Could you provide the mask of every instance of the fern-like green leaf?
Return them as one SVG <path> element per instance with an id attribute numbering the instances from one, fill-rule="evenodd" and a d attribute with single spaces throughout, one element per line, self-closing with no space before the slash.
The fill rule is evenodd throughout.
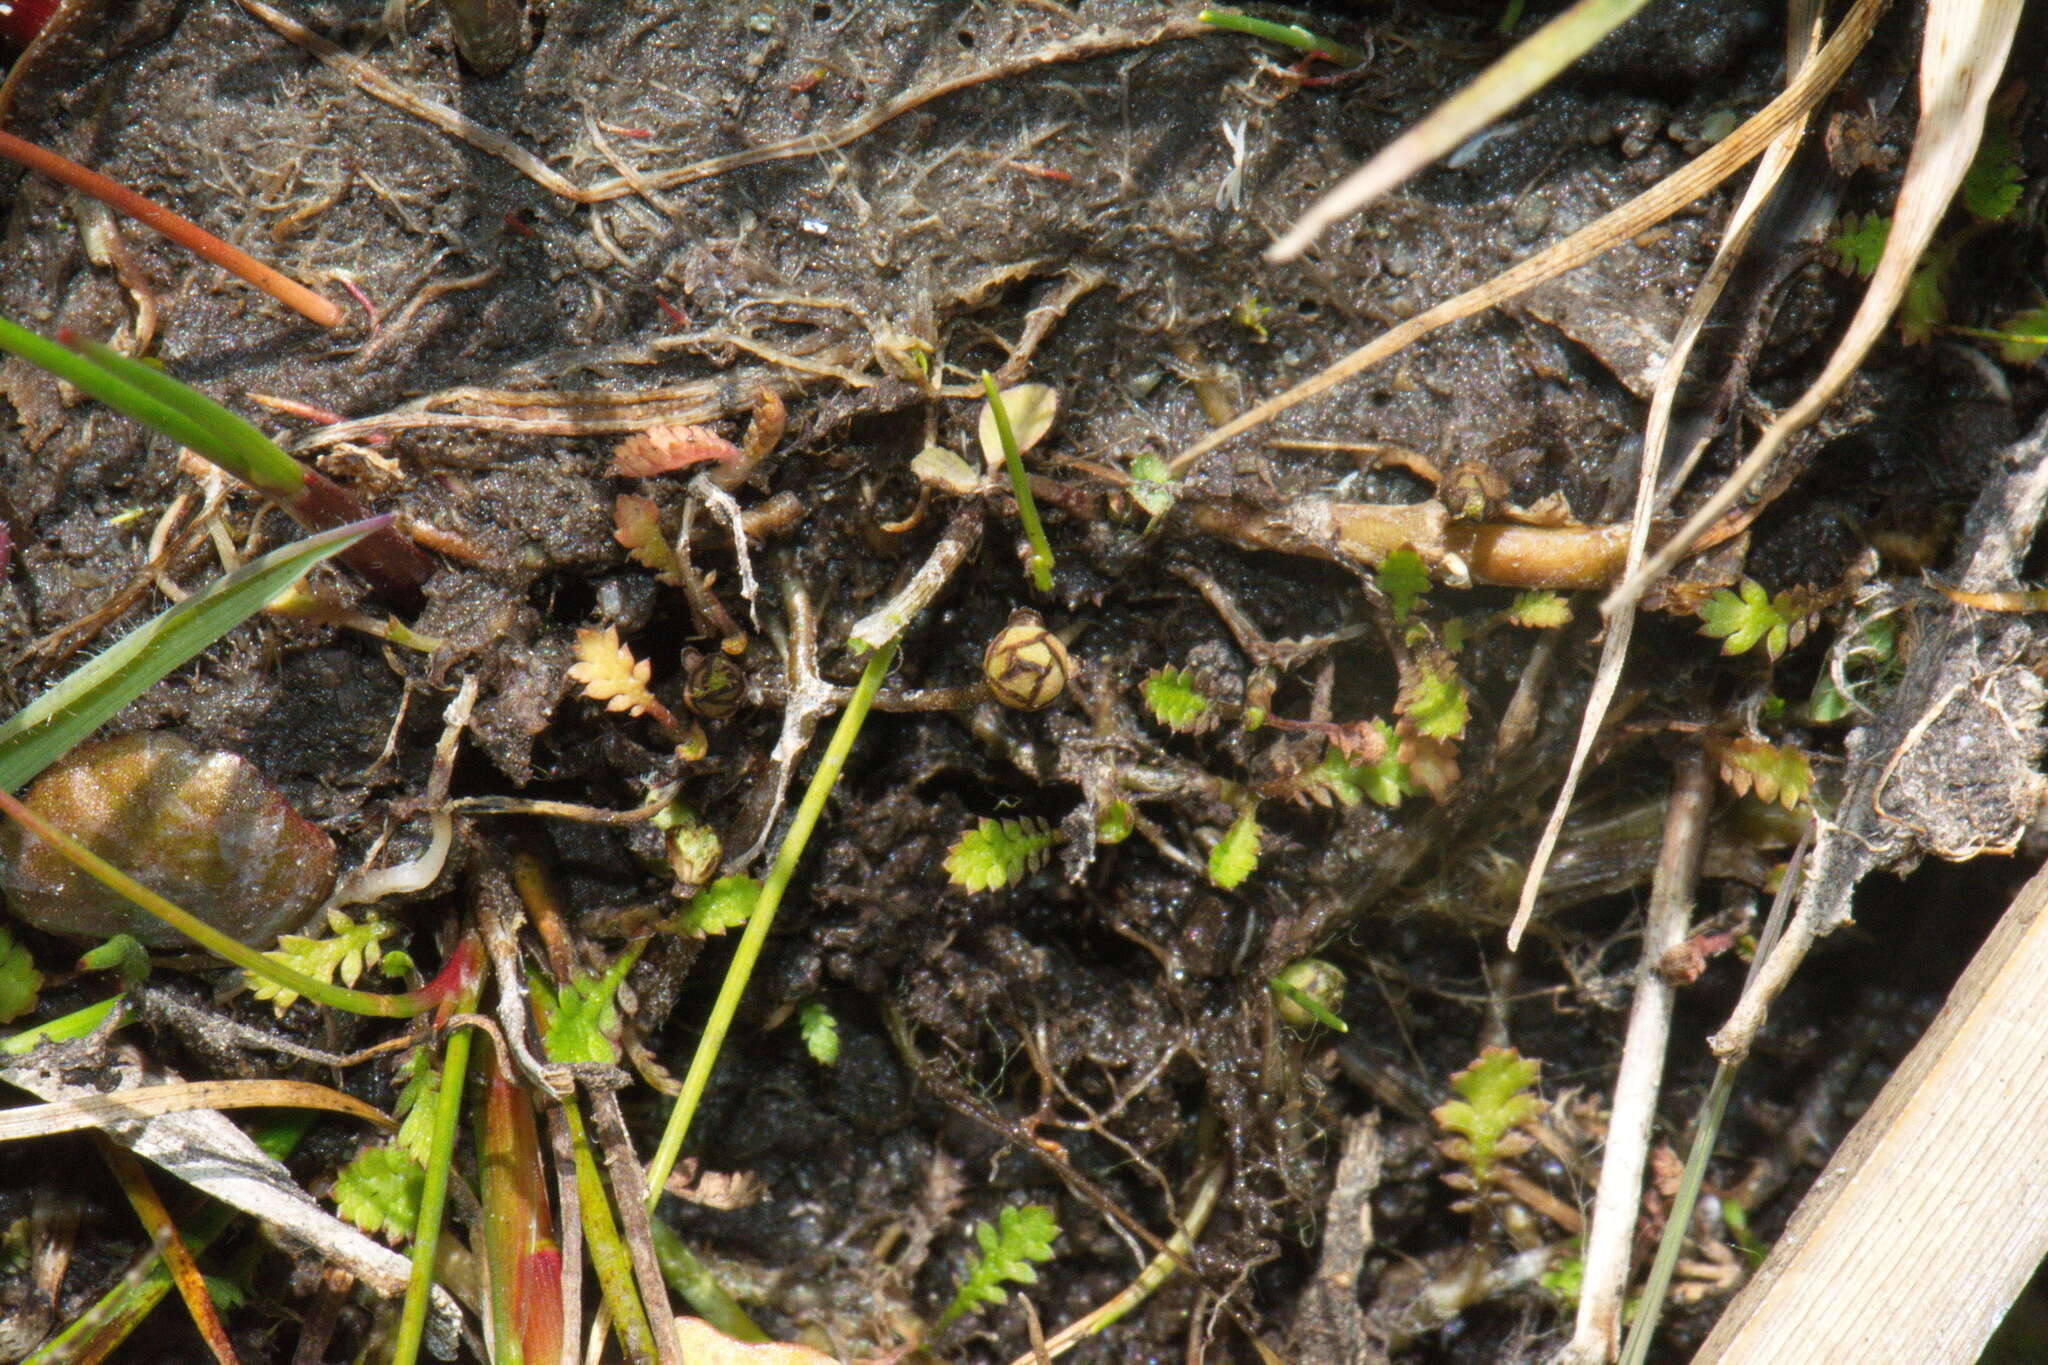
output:
<path id="1" fill-rule="evenodd" d="M 675 931 L 694 936 L 716 935 L 745 924 L 752 915 L 758 902 L 761 886 L 755 879 L 740 874 L 718 878 L 697 892 L 688 905 L 670 924 Z"/>
<path id="2" fill-rule="evenodd" d="M 1718 764 L 1720 778 L 1739 796 L 1753 794 L 1764 803 L 1776 802 L 1792 810 L 1810 795 L 1813 780 L 1810 762 L 1806 754 L 1795 745 L 1778 746 L 1747 737 L 1738 737 L 1710 744 L 1708 749 Z"/>
<path id="3" fill-rule="evenodd" d="M 1211 851 L 1208 860 L 1208 875 L 1213 884 L 1227 890 L 1234 889 L 1245 881 L 1258 866 L 1261 831 L 1252 809 L 1242 812 Z"/>
<path id="4" fill-rule="evenodd" d="M 390 1142 L 424 1166 L 431 1149 L 435 1107 L 441 1083 L 441 1072 L 430 1049 L 420 1048 L 409 1053 L 401 1064 L 398 1073 L 407 1079 L 394 1105 L 394 1112 L 400 1119 L 400 1126 Z"/>
<path id="5" fill-rule="evenodd" d="M 1387 555 L 1376 570 L 1376 584 L 1388 598 L 1396 624 L 1406 621 L 1414 607 L 1432 585 L 1421 557 L 1412 549 L 1404 548 Z"/>
<path id="6" fill-rule="evenodd" d="M 285 966 L 325 982 L 339 981 L 353 988 L 367 967 L 376 966 L 384 956 L 382 941 L 397 931 L 395 926 L 373 914 L 359 925 L 343 912 L 331 910 L 327 916 L 327 935 L 319 938 L 294 934 L 281 937 L 277 947 L 264 955 Z M 242 977 L 257 999 L 269 1000 L 280 1017 L 300 998 L 295 990 L 245 971 Z"/>
<path id="7" fill-rule="evenodd" d="M 1531 629 L 1553 629 L 1562 627 L 1573 619 L 1569 603 L 1559 594 L 1545 590 L 1534 590 L 1519 593 L 1503 617 L 1510 624 Z"/>
<path id="8" fill-rule="evenodd" d="M 410 1237 L 416 1225 L 426 1169 L 397 1145 L 386 1143 L 365 1148 L 338 1174 L 332 1191 L 339 1216 L 369 1233 L 398 1245 Z"/>
<path id="9" fill-rule="evenodd" d="M 1399 708 L 1417 733 L 1430 738 L 1453 740 L 1463 736 L 1468 720 L 1468 700 L 1465 687 L 1453 670 L 1440 671 L 1424 666 L 1421 675 Z"/>
<path id="10" fill-rule="evenodd" d="M 1888 240 L 1891 225 L 1888 217 L 1874 213 L 1861 216 L 1851 214 L 1842 220 L 1841 231 L 1826 241 L 1825 251 L 1838 268 L 1862 278 L 1869 278 L 1882 257 Z"/>
<path id="11" fill-rule="evenodd" d="M 993 891 L 1011 886 L 1042 864 L 1058 837 L 1057 831 L 1043 821 L 1031 817 L 1009 820 L 981 819 L 977 827 L 961 835 L 943 863 L 951 882 L 970 892 Z"/>
<path id="12" fill-rule="evenodd" d="M 1531 1093 L 1540 1072 L 1540 1062 L 1524 1058 L 1514 1049 L 1488 1048 L 1469 1066 L 1451 1077 L 1451 1086 L 1462 1098 L 1440 1106 L 1431 1112 L 1438 1125 L 1453 1136 L 1439 1144 L 1446 1155 L 1470 1168 L 1474 1183 L 1484 1186 L 1496 1162 L 1527 1150 L 1532 1139 L 1515 1131 L 1536 1119 L 1544 1109 L 1541 1100 Z"/>
<path id="13" fill-rule="evenodd" d="M 1214 723 L 1210 702 L 1197 677 L 1189 671 L 1165 668 L 1153 672 L 1143 684 L 1143 696 L 1148 709 L 1158 723 L 1178 733 L 1196 733 Z"/>
<path id="14" fill-rule="evenodd" d="M 2010 217 L 2022 199 L 2024 175 L 2010 124 L 2003 119 L 1992 119 L 1986 126 L 1975 156 L 1965 175 L 1960 188 L 1960 198 L 1971 215 L 1983 222 L 1998 222 Z"/>
<path id="15" fill-rule="evenodd" d="M 1049 1261 L 1053 1256 L 1052 1244 L 1061 1232 L 1051 1209 L 1038 1205 L 1023 1205 L 1001 1209 L 995 1227 L 979 1221 L 973 1230 L 980 1252 L 970 1257 L 967 1270 L 955 1296 L 937 1323 L 941 1328 L 967 1312 L 1002 1303 L 1007 1298 L 1005 1283 L 1034 1283 L 1037 1278 L 1033 1263 Z"/>
<path id="16" fill-rule="evenodd" d="M 813 1059 L 822 1065 L 831 1066 L 837 1062 L 840 1052 L 839 1028 L 836 1018 L 822 1002 L 810 1001 L 803 1004 L 799 1011 L 799 1032 L 807 1050 Z"/>
<path id="17" fill-rule="evenodd" d="M 1338 746 L 1329 744 L 1317 765 L 1303 773 L 1300 780 L 1302 795 L 1325 806 L 1334 802 L 1350 809 L 1367 799 L 1382 807 L 1397 808 L 1403 799 L 1419 791 L 1406 764 L 1394 755 L 1398 743 L 1392 726 L 1383 720 L 1374 722 L 1385 743 L 1385 752 L 1378 760 L 1368 763 L 1352 762 Z"/>
<path id="18" fill-rule="evenodd" d="M 593 978 L 579 973 L 556 994 L 536 977 L 529 979 L 537 1010 L 543 1021 L 543 1044 L 549 1059 L 556 1062 L 611 1064 L 619 1060 L 615 1043 L 622 1026 L 615 1000 L 617 989 L 638 957 L 638 949 L 628 949 L 599 977 Z"/>

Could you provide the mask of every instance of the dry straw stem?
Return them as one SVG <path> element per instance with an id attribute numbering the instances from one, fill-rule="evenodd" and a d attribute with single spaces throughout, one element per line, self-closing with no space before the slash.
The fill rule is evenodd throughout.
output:
<path id="1" fill-rule="evenodd" d="M 1668 807 L 1665 833 L 1643 929 L 1633 1002 L 1614 1090 L 1590 1231 L 1585 1244 L 1582 1285 L 1573 1339 L 1553 1360 L 1553 1365 L 1597 1365 L 1614 1357 L 1640 1206 L 1642 1176 L 1656 1113 L 1675 992 L 1657 968 L 1663 955 L 1686 940 L 1698 869 L 1714 795 L 1713 779 L 1701 754 L 1694 750 L 1681 758 Z"/>
<path id="2" fill-rule="evenodd" d="M 1897 199 L 1886 248 L 1858 310 L 1824 370 L 1804 394 L 1769 426 L 1737 470 L 1697 509 L 1669 542 L 1610 594 L 1602 609 L 1610 615 L 1633 600 L 1688 552 L 1695 537 L 1734 504 L 1796 434 L 1814 420 L 1857 369 L 1894 314 L 1915 269 L 1975 155 L 1982 135 L 1987 106 L 2003 72 L 2024 0 L 1929 0 L 1921 57 L 1919 89 L 1920 121 Z"/>
<path id="3" fill-rule="evenodd" d="M 2048 1026 L 2048 871 L 2027 883 L 1955 987 L 1944 1009 L 1820 1176 L 1755 1279 L 1734 1299 L 1692 1365 L 1764 1365 L 1785 1360 L 1792 1341 L 1803 1365 L 1854 1365 L 1868 1361 L 1909 1361 L 1916 1365 L 1970 1365 L 2048 1250 L 2048 1200 L 2030 1196 L 2048 1186 L 2048 1145 L 2027 1137 L 2048 1102 L 2048 1052 L 2039 1043 Z"/>
<path id="4" fill-rule="evenodd" d="M 1265 254 L 1274 262 L 1292 261 L 1328 226 L 1375 201 L 1546 84 L 1573 61 L 1643 7 L 1647 0 L 1579 0 L 1487 68 L 1479 77 L 1333 187 Z"/>
<path id="5" fill-rule="evenodd" d="M 1804 113 L 1785 128 L 1767 150 L 1725 230 L 1715 258 L 1698 287 L 1654 384 L 1622 577 L 1634 575 L 1645 557 L 1676 397 L 1691 351 L 1745 250 L 1753 230 L 1799 147 L 1811 119 Z M 1530 863 L 1508 939 L 1511 950 L 1517 945 L 1533 911 L 1577 787 L 1619 684 L 1636 617 L 1633 600 L 1612 613 L 1572 757 L 1547 824 Z M 1794 79 L 1819 47 L 1823 7 L 1818 0 L 1793 0 L 1788 19 L 1787 73 Z M 1680 478 L 1700 454 L 1697 449 L 1686 453 Z"/>
<path id="6" fill-rule="evenodd" d="M 206 260 L 234 274 L 319 325 L 333 328 L 342 320 L 342 312 L 334 303 L 185 219 L 111 179 L 17 136 L 0 130 L 0 155 L 67 185 L 136 220 Z"/>
<path id="7" fill-rule="evenodd" d="M 1388 358 L 1441 327 L 1476 314 L 1588 262 L 1608 249 L 1692 204 L 1765 149 L 1789 126 L 1805 116 L 1838 80 L 1867 40 L 1888 0 L 1857 0 L 1822 50 L 1779 95 L 1714 148 L 1622 207 L 1485 283 L 1396 326 L 1304 382 L 1255 407 L 1188 447 L 1172 460 L 1169 471 L 1177 477 L 1210 451 Z"/>
<path id="8" fill-rule="evenodd" d="M 143 1117 L 199 1110 L 223 1110 L 239 1108 L 299 1108 L 325 1110 L 360 1118 L 390 1132 L 397 1126 L 388 1116 L 357 1099 L 323 1085 L 308 1082 L 254 1079 L 198 1082 L 172 1082 L 124 1090 L 112 1095 L 90 1095 L 0 1110 L 0 1142 L 36 1138 L 85 1129 L 95 1129 Z"/>

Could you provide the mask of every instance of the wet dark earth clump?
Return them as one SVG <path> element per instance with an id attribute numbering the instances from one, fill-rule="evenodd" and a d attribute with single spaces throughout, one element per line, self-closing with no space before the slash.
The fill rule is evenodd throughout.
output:
<path id="1" fill-rule="evenodd" d="M 1701 750 L 1721 772 L 1693 925 L 1712 943 L 1680 1000 L 1655 1141 L 1682 1156 L 1753 929 L 1812 806 L 1757 786 L 1758 753 L 1803 755 L 1823 806 L 1843 770 L 1843 734 L 1899 675 L 1972 503 L 2044 411 L 2043 372 L 1954 334 L 1887 343 L 1785 462 L 1761 509 L 1683 569 L 1637 626 L 1634 657 L 1527 942 L 1510 956 L 1502 935 L 1575 737 L 1600 642 L 1596 591 L 1315 552 L 1262 529 L 1306 506 L 1429 508 L 1439 527 L 1615 528 L 1628 517 L 1651 382 L 1733 200 L 1716 194 L 1549 285 L 1434 335 L 1167 480 L 1164 464 L 1224 420 L 1639 194 L 1780 88 L 1782 6 L 1660 2 L 1501 124 L 1284 267 L 1260 254 L 1320 193 L 1498 55 L 1498 6 L 1448 0 L 1294 16 L 1372 55 L 1354 72 L 1192 23 L 1193 7 L 1144 3 L 551 4 L 502 73 L 468 70 L 437 7 L 302 1 L 289 16 L 453 117 L 439 125 L 371 94 L 242 3 L 111 0 L 16 66 L 0 122 L 148 193 L 351 308 L 327 333 L 62 188 L 7 172 L 0 315 L 148 354 L 416 533 L 436 565 L 406 640 L 370 633 L 393 609 L 342 568 L 317 570 L 318 619 L 263 614 L 144 695 L 107 728 L 241 754 L 338 846 L 342 881 L 425 853 L 438 811 L 455 813 L 446 866 L 376 908 L 423 971 L 443 961 L 491 877 L 545 868 L 577 968 L 595 973 L 654 933 L 621 990 L 624 1116 L 643 1160 L 653 1149 L 738 935 L 679 931 L 674 918 L 716 877 L 764 876 L 863 661 L 848 635 L 923 574 L 937 574 L 794 878 L 692 1131 L 695 1172 L 745 1173 L 749 1198 L 666 1199 L 657 1213 L 776 1337 L 877 1357 L 932 1329 L 1001 1209 L 1043 1204 L 1062 1230 L 1036 1281 L 930 1339 L 936 1360 L 1028 1360 L 1025 1294 L 1048 1336 L 1126 1289 L 1178 1227 L 1197 1224 L 1187 1265 L 1073 1361 L 1287 1360 L 1539 1361 L 1571 1332 L 1569 1264 L 1591 1192 L 1673 771 Z M 253 496 L 187 470 L 167 443 L 16 360 L 0 366 L 0 501 L 13 551 L 0 592 L 0 715 L 227 565 L 297 534 Z M 1875 878 L 1769 1017 L 1707 1180 L 1763 1247 L 1914 1038 L 2035 860 L 2020 856 Z M 1691 507 L 1824 360 L 1859 288 L 1819 245 L 1842 216 L 1886 210 L 1910 128 L 1914 7 L 1898 7 L 1834 107 L 1874 149 L 1863 164 L 1815 174 L 1822 230 L 1784 240 L 1708 342 L 1738 379 L 1682 400 L 1707 437 Z M 342 1070 L 221 1037 L 215 1016 L 335 1054 L 384 1042 L 400 1026 L 225 995 L 232 974 L 157 971 L 126 1043 L 181 1075 L 318 1079 L 390 1110 L 397 1057 Z M 144 1246 L 120 1193 L 82 1142 L 52 1137 L 0 1162 L 0 1229 L 60 1200 L 81 1225 L 53 1322 L 83 1313 Z M 252 1291 L 227 1317 L 243 1360 L 284 1360 L 319 1311 L 348 1359 L 379 1311 L 243 1229 L 205 1262 Z M 1990 326 L 2043 271 L 2048 122 L 2031 91 L 2004 109 L 2030 208 L 1972 233 L 1945 281 L 1949 323 Z M 1542 1112 L 1506 1186 L 1461 1192 L 1436 1111 L 1485 1048 L 1540 1060 Z M 1040 593 L 1008 478 L 982 475 L 982 372 L 1057 395 L 1050 432 L 1024 456 L 1055 563 Z M 1727 1232 L 1682 1273 L 1654 1360 L 1685 1361 L 1752 1263 Z M 990 695 L 984 653 L 1019 623 L 1055 635 L 1067 686 L 1039 710 Z M 1702 634 L 1701 604 L 1748 579 L 1794 605 L 1798 638 L 1737 655 Z M 649 706 L 609 709 L 570 670 L 620 646 L 646 665 Z M 106 994 L 61 937 L 17 930 L 50 977 L 45 1013 Z M 316 1127 L 290 1164 L 318 1194 L 367 1138 L 338 1119 Z M 1307 957 L 1334 965 L 1333 1033 L 1269 983 Z M 1331 1216 L 1370 1217 L 1348 1300 L 1324 1279 Z M 990 822 L 1012 851 L 993 890 L 967 888 L 954 854 Z M 1366 1122 L 1381 1143 L 1377 1180 L 1332 1202 L 1340 1152 Z M 1873 623 L 1867 588 L 1889 585 L 1885 655 L 1835 651 Z M 181 1356 L 204 1351 L 171 1304 L 153 1322 Z M 830 1065 L 806 1045 L 820 1014 L 837 1025 Z M 2040 70 L 2036 22 L 2010 69 Z"/>

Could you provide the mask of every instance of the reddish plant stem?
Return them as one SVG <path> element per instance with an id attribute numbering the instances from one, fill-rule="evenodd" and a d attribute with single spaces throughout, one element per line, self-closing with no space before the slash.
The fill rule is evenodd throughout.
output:
<path id="1" fill-rule="evenodd" d="M 334 303 L 167 209 L 111 179 L 12 134 L 0 130 L 0 155 L 66 184 L 135 219 L 206 260 L 234 274 L 322 327 L 334 327 L 341 321 L 341 310 Z"/>

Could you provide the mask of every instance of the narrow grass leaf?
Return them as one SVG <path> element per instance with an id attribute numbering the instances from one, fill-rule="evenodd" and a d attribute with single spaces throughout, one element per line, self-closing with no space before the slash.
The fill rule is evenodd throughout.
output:
<path id="1" fill-rule="evenodd" d="M 81 339 L 72 343 L 75 349 L 118 380 L 186 418 L 203 432 L 203 443 L 185 442 L 191 449 L 268 495 L 287 499 L 300 492 L 306 481 L 306 470 L 252 424 L 198 390 L 145 363 L 123 355 L 102 344 Z"/>
<path id="2" fill-rule="evenodd" d="M 1529 96 L 1645 5 L 1648 0 L 1581 0 L 1503 55 L 1467 87 L 1441 105 L 1324 195 L 1266 254 L 1273 261 L 1294 260 L 1325 227 L 1371 203 Z"/>
<path id="3" fill-rule="evenodd" d="M 70 674 L 0 726 L 0 791 L 17 791 L 157 681 L 211 645 L 264 606 L 317 563 L 349 547 L 390 521 L 386 516 L 316 535 L 275 550 L 164 612 Z"/>

